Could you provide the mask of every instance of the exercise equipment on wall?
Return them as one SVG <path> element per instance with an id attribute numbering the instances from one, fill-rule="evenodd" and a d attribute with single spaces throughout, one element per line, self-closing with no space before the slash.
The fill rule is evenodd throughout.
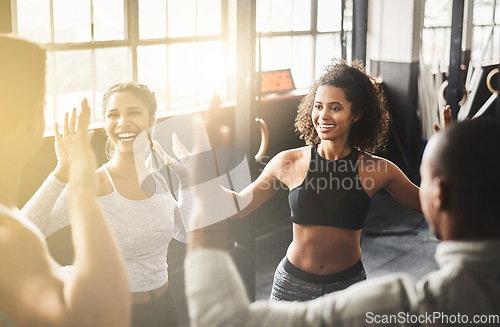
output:
<path id="1" fill-rule="evenodd" d="M 472 118 L 475 118 L 480 116 L 484 114 L 489 108 L 493 106 L 494 102 L 498 99 L 498 94 L 500 94 L 500 90 L 499 89 L 495 89 L 492 87 L 492 83 L 493 77 L 497 74 L 499 74 L 500 70 L 499 68 L 494 68 L 496 69 L 491 70 L 487 77 L 486 82 L 488 89 L 492 94 L 491 95 L 488 99 L 476 113 Z"/>
<path id="2" fill-rule="evenodd" d="M 475 67 L 469 63 L 464 82 L 463 96 L 459 103 L 459 110 L 457 116 L 458 122 L 467 118 L 475 118 L 481 116 L 495 115 L 493 109 L 498 101 L 498 94 L 500 87 L 496 81 L 500 80 L 498 74 L 500 58 L 496 58 L 494 62 L 485 62 L 486 54 L 491 46 L 493 46 L 493 37 L 496 25 L 493 19 L 489 35 L 481 50 L 480 65 Z M 440 111 L 447 104 L 445 98 L 445 93 L 448 83 L 444 74 L 432 72 L 430 67 L 425 65 L 421 54 L 420 59 L 420 71 L 418 84 L 419 90 L 419 97 L 420 115 L 424 139 L 430 138 L 434 133 L 432 126 L 433 123 L 440 122 Z"/>

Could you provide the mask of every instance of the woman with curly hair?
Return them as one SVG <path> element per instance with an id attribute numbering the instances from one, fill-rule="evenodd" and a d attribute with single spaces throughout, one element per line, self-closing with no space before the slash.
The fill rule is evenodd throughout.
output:
<path id="1" fill-rule="evenodd" d="M 371 198 L 378 190 L 384 189 L 391 193 L 397 200 L 412 209 L 421 212 L 418 189 L 395 164 L 372 154 L 376 151 L 383 149 L 388 128 L 388 116 L 382 90 L 366 72 L 360 62 L 333 61 L 299 104 L 295 125 L 296 130 L 305 141 L 307 146 L 281 152 L 274 157 L 255 181 L 236 196 L 242 199 L 252 198 L 249 205 L 232 218 L 239 218 L 251 212 L 270 198 L 277 191 L 280 182 L 289 188 L 289 202 L 293 224 L 293 240 L 275 273 L 271 300 L 305 301 L 343 289 L 367 278 L 361 260 L 360 238 L 365 219 L 369 211 Z"/>

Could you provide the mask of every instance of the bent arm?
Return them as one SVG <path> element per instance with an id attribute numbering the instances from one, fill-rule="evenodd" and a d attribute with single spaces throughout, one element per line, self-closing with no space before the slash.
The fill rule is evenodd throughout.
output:
<path id="1" fill-rule="evenodd" d="M 53 215 L 53 209 L 61 194 L 67 185 L 67 183 L 61 181 L 56 177 L 54 173 L 50 173 L 47 178 L 37 191 L 25 205 L 21 210 L 22 214 L 35 224 L 42 232 L 46 236 L 70 224 L 68 215 Z"/>

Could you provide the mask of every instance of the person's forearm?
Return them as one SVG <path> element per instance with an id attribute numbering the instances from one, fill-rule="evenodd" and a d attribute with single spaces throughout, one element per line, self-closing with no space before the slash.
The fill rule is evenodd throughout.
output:
<path id="1" fill-rule="evenodd" d="M 21 211 L 23 215 L 36 224 L 39 229 L 47 236 L 46 226 L 51 218 L 51 213 L 57 200 L 60 196 L 62 192 L 67 185 L 67 183 L 62 182 L 51 173 L 32 197 L 23 207 Z M 67 223 L 67 217 L 60 217 L 61 219 L 60 224 L 62 228 L 66 221 Z"/>
<path id="2" fill-rule="evenodd" d="M 250 193 L 245 193 L 245 190 L 241 191 L 243 192 L 238 193 L 234 191 L 231 191 L 235 203 L 238 203 L 238 209 L 240 210 L 229 218 L 234 219 L 239 219 L 244 217 L 252 212 L 252 211 L 256 209 L 254 208 L 250 205 L 244 206 L 239 205 L 246 202 L 251 202 L 249 201 L 244 201 L 247 199 L 251 199 Z"/>
<path id="3" fill-rule="evenodd" d="M 110 228 L 99 206 L 95 197 L 78 190 L 71 190 L 70 197 L 70 213 L 73 227 L 72 231 L 75 253 L 74 272 L 65 290 L 65 295 L 69 305 L 80 310 L 77 314 L 84 320 L 88 326 L 127 326 L 129 322 L 130 308 L 130 295 L 128 278 L 126 274 L 125 266 L 117 245 Z"/>
<path id="4" fill-rule="evenodd" d="M 69 167 L 67 165 L 63 165 L 58 162 L 53 172 L 54 176 L 60 181 L 64 183 L 68 183 L 69 179 L 69 175 L 70 171 Z"/>
<path id="5" fill-rule="evenodd" d="M 234 200 L 238 205 L 238 212 L 231 216 L 231 219 L 238 219 L 244 217 L 252 212 L 258 208 L 268 200 L 276 193 L 277 189 L 269 185 L 265 182 L 261 182 L 255 185 L 253 183 L 238 193 L 237 192 L 231 191 Z"/>

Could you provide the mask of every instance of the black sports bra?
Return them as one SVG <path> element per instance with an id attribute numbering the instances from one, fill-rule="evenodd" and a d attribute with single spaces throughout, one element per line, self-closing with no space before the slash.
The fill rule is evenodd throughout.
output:
<path id="1" fill-rule="evenodd" d="M 370 209 L 371 200 L 362 187 L 358 172 L 358 150 L 354 149 L 346 157 L 333 161 L 321 157 L 317 151 L 317 146 L 312 146 L 311 151 L 311 158 L 308 171 L 305 179 L 299 186 L 291 190 L 288 197 L 291 211 L 291 219 L 295 224 L 329 226 L 355 230 L 363 228 L 365 219 Z"/>

